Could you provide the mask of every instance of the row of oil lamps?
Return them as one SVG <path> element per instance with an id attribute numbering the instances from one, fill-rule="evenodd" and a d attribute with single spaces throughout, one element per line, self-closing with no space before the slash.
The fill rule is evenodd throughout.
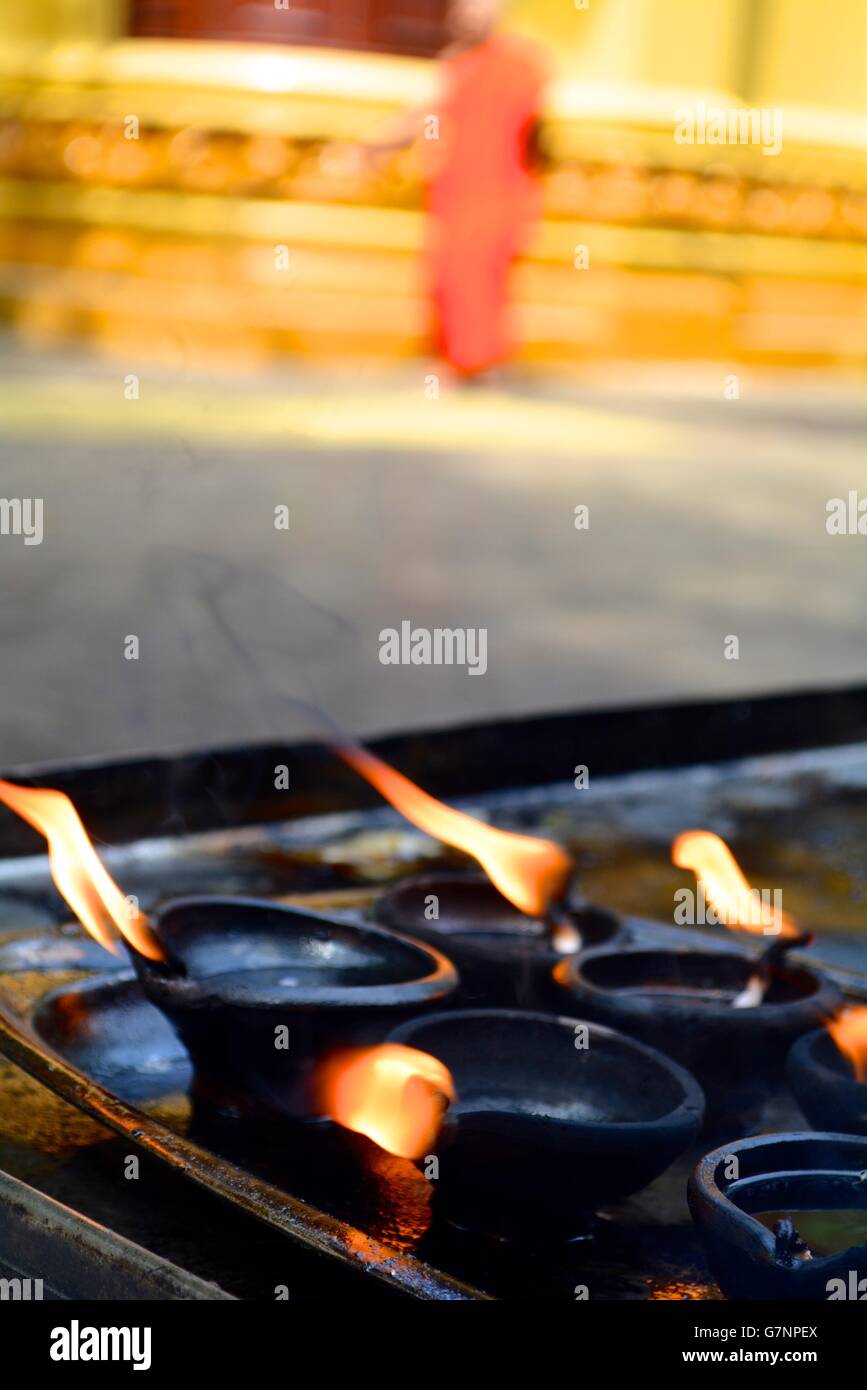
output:
<path id="1" fill-rule="evenodd" d="M 702 1134 L 726 1142 L 699 1162 L 688 1185 L 691 1212 L 722 1290 L 733 1297 L 827 1298 L 840 1279 L 847 1288 L 867 1274 L 867 1244 L 841 1244 L 828 1253 L 810 1250 L 793 1223 L 796 1212 L 828 1212 L 862 1225 L 867 1205 L 867 1084 L 857 1043 L 867 1043 L 867 1010 L 847 1009 L 834 983 L 787 956 L 788 945 L 805 943 L 787 919 L 760 908 L 758 922 L 773 943 L 757 958 L 732 946 L 670 946 L 671 929 L 618 918 L 569 896 L 569 856 L 548 842 L 495 829 L 435 801 L 363 749 L 337 750 L 416 824 L 475 855 L 488 877 L 450 873 L 407 879 L 378 898 L 373 921 L 360 923 L 247 898 L 191 898 L 168 904 L 151 920 L 130 920 L 126 901 L 99 861 L 70 802 L 59 793 L 0 782 L 0 798 L 47 836 L 54 879 L 83 924 L 108 947 L 121 929 L 146 997 L 169 1019 L 191 1056 L 197 1107 L 239 1120 L 267 1118 L 279 1125 L 330 1118 L 408 1159 L 438 1157 L 437 1202 L 455 1224 L 494 1236 L 542 1242 L 586 1233 L 590 1213 L 651 1183 Z M 741 1138 L 784 1073 L 815 1131 Z M 676 862 L 690 865 L 695 841 L 704 842 L 710 887 L 719 896 L 740 874 L 721 840 L 698 831 L 683 839 Z"/>

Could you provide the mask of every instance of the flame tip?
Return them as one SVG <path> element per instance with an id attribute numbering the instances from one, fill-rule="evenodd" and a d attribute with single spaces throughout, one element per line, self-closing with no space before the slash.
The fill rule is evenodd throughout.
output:
<path id="1" fill-rule="evenodd" d="M 677 867 L 693 871 L 711 906 L 723 924 L 732 928 L 788 938 L 799 936 L 797 925 L 775 902 L 772 910 L 765 896 L 749 885 L 726 841 L 712 831 L 693 829 L 679 833 L 672 842 L 671 853 L 672 861 Z"/>
<path id="2" fill-rule="evenodd" d="M 97 942 L 114 955 L 122 958 L 118 933 L 142 954 L 163 960 L 164 953 L 144 914 L 130 911 L 130 905 L 103 865 L 73 803 L 66 794 L 56 789 L 25 787 L 0 779 L 0 800 L 41 834 L 47 840 L 49 863 L 54 883 L 83 926 Z"/>
<path id="3" fill-rule="evenodd" d="M 574 861 L 564 848 L 552 841 L 494 827 L 431 796 L 368 750 L 356 744 L 336 742 L 331 745 L 336 753 L 412 823 L 435 838 L 474 857 L 495 887 L 520 911 L 531 917 L 543 917 L 553 903 L 567 895 L 575 869 Z"/>

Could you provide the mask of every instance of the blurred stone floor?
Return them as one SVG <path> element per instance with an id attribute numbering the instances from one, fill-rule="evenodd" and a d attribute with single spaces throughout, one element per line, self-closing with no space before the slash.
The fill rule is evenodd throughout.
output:
<path id="1" fill-rule="evenodd" d="M 1 496 L 44 498 L 44 542 L 26 547 L 21 536 L 0 536 L 0 766 L 312 734 L 306 701 L 360 734 L 530 712 L 832 686 L 867 678 L 867 536 L 829 536 L 825 528 L 827 499 L 867 493 L 864 388 L 814 374 L 742 376 L 740 400 L 723 399 L 724 367 L 613 367 L 565 380 L 523 381 L 427 399 L 423 363 L 384 374 L 365 367 L 307 373 L 290 365 L 259 372 L 185 371 L 58 352 L 24 352 L 8 339 L 0 347 Z M 378 633 L 406 619 L 416 626 L 488 628 L 488 667 L 484 676 L 449 667 L 382 666 Z M 289 531 L 274 529 L 275 507 L 289 506 Z M 575 530 L 574 509 L 589 506 L 590 529 Z M 723 658 L 728 636 L 739 637 L 739 660 Z M 125 399 L 125 380 L 138 375 L 139 399 Z M 139 659 L 124 659 L 129 636 L 139 638 Z"/>

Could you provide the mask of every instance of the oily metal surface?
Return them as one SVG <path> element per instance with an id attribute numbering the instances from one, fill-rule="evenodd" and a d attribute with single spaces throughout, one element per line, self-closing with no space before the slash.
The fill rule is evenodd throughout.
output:
<path id="1" fill-rule="evenodd" d="M 102 1063 L 113 1076 L 116 1091 L 137 1090 L 141 1109 L 133 1108 L 49 1052 L 25 1022 L 15 1027 L 6 1009 L 0 1015 L 5 1049 L 50 1085 L 174 1168 L 182 1165 L 187 1176 L 218 1189 L 222 1196 L 304 1241 L 328 1242 L 339 1258 L 360 1262 L 365 1270 L 422 1298 L 474 1297 L 465 1284 L 476 1285 L 495 1297 L 572 1298 L 578 1286 L 587 1286 L 591 1297 L 626 1298 L 661 1296 L 674 1280 L 698 1297 L 714 1297 L 682 1198 L 691 1159 L 680 1162 L 644 1193 L 601 1218 L 592 1240 L 530 1248 L 475 1237 L 436 1220 L 430 1186 L 411 1163 L 386 1154 L 364 1139 L 328 1126 L 304 1126 L 294 1131 L 282 1149 L 279 1132 L 227 1125 L 220 1131 L 198 1129 L 184 1091 L 165 1089 L 185 1082 L 184 1057 L 165 1032 L 162 1017 L 143 1000 L 138 1000 L 139 1019 L 132 1024 L 123 991 L 137 992 L 136 983 L 119 981 L 108 990 L 105 1004 L 88 1011 L 86 989 L 76 1027 L 96 1036 L 96 1059 L 100 1034 L 118 1037 L 125 1023 L 135 1035 L 151 1081 L 149 1098 L 142 1093 L 141 1069 L 118 1063 L 117 1052 Z M 306 1204 L 330 1205 L 337 1220 L 330 1220 Z M 155 1032 L 150 1037 L 141 1017 L 152 1012 Z M 111 1018 L 113 1007 L 121 1007 L 122 1020 Z M 286 1195 L 299 1193 L 306 1203 Z"/>
<path id="2" fill-rule="evenodd" d="M 423 1299 L 457 1299 L 483 1297 L 481 1292 L 468 1287 L 381 1240 L 353 1228 L 194 1143 L 183 1134 L 125 1102 L 67 1062 L 38 1036 L 27 1017 L 0 1002 L 0 1042 L 7 1057 L 57 1094 L 120 1135 L 133 1149 L 141 1148 L 184 1177 L 317 1254 L 356 1265 L 363 1273 L 404 1294 Z"/>
<path id="3" fill-rule="evenodd" d="M 671 921 L 673 890 L 690 882 L 669 863 L 670 840 L 682 829 L 702 825 L 726 836 L 753 882 L 783 886 L 786 909 L 818 934 L 811 956 L 827 963 L 853 994 L 863 993 L 867 971 L 867 916 L 863 856 L 867 814 L 867 748 L 861 745 L 721 765 L 599 779 L 588 791 L 576 792 L 570 783 L 463 803 L 498 824 L 557 837 L 576 854 L 585 896 L 608 907 Z M 356 1279 L 348 1267 L 251 1220 L 178 1177 L 179 1164 L 144 1159 L 138 1187 L 122 1175 L 136 1121 L 115 1126 L 119 1140 L 77 1107 L 93 1108 L 93 1092 L 74 1087 L 70 1106 L 9 1062 L 0 1062 L 0 1165 L 241 1296 L 273 1298 L 275 1286 L 290 1287 L 293 1297 L 368 1296 L 389 1290 L 387 1280 Z M 389 1193 L 392 1226 L 382 1225 L 395 1247 L 418 1254 L 430 1268 L 457 1271 L 460 1278 L 503 1297 L 573 1298 L 579 1285 L 602 1298 L 705 1298 L 718 1296 L 693 1235 L 683 1198 L 691 1154 L 636 1198 L 603 1216 L 593 1240 L 533 1251 L 492 1242 L 428 1222 L 412 1182 L 401 1184 L 393 1162 L 372 1157 L 368 1188 Z M 387 811 L 352 812 L 278 824 L 138 842 L 100 852 L 125 892 L 136 893 L 145 909 L 189 891 L 254 893 L 352 914 L 365 912 L 380 885 L 415 870 L 453 863 L 457 860 Z M 0 1002 L 26 1016 L 45 989 L 123 966 L 67 926 L 43 856 L 0 862 Z M 148 1101 L 150 1122 L 163 1124 L 171 1139 L 160 1138 L 176 1156 L 192 1118 L 182 1089 Z M 767 1131 L 806 1124 L 789 1098 L 780 1093 L 761 1122 Z M 237 1134 L 220 1139 L 241 1165 L 257 1162 Z M 326 1188 L 349 1159 L 332 1154 L 318 1176 Z M 307 1157 L 312 1192 L 322 1201 L 329 1193 L 316 1191 L 316 1162 Z M 716 943 L 718 932 L 704 927 L 695 936 Z M 269 1175 L 278 1192 L 286 1170 Z M 363 1250 L 352 1269 L 369 1268 Z"/>
<path id="4" fill-rule="evenodd" d="M 208 1283 L 66 1207 L 7 1174 L 0 1172 L 0 1276 L 15 1281 L 26 1281 L 24 1297 L 34 1296 L 34 1280 L 38 1280 L 38 1298 L 98 1300 L 122 1297 L 133 1300 L 208 1301 L 232 1299 L 213 1283 Z"/>

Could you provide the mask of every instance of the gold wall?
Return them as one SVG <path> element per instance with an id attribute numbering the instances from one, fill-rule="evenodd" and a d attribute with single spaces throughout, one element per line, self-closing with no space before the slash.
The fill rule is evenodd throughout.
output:
<path id="1" fill-rule="evenodd" d="M 36 7 L 0 0 L 0 299 L 8 319 L 34 339 L 75 333 L 163 354 L 192 346 L 227 352 L 402 355 L 424 347 L 425 314 L 416 264 L 421 230 L 419 167 L 414 154 L 396 156 L 376 177 L 361 176 L 337 144 L 368 132 L 431 88 L 434 65 L 417 60 L 288 47 L 128 40 L 123 0 L 44 0 Z M 582 9 L 563 0 L 515 0 L 506 22 L 546 43 L 557 65 L 547 112 L 554 166 L 546 181 L 546 217 L 515 280 L 525 356 L 551 365 L 607 356 L 723 357 L 749 361 L 862 365 L 867 280 L 867 4 L 859 0 L 600 0 Z M 697 102 L 782 106 L 786 143 L 777 159 L 752 146 L 677 145 L 672 136 L 677 107 Z M 590 247 L 592 275 L 574 271 L 574 249 Z M 289 269 L 276 266 L 275 247 L 289 248 Z M 129 140 L 123 121 L 134 114 L 141 127 Z"/>

